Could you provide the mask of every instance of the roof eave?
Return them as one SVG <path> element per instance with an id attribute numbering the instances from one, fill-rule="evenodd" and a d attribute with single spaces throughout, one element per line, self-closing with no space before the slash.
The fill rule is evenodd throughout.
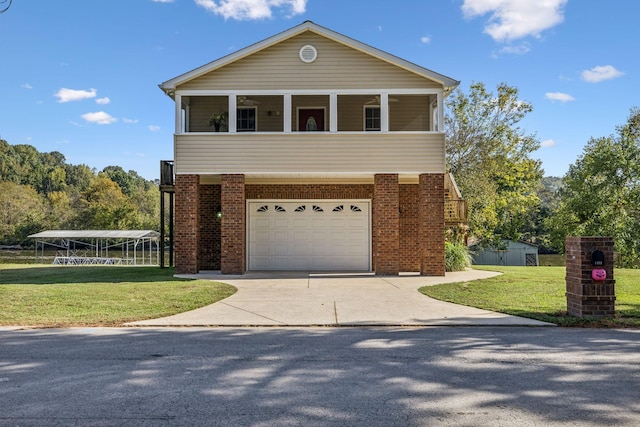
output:
<path id="1" fill-rule="evenodd" d="M 319 25 L 311 21 L 306 21 L 296 26 L 230 54 L 192 70 L 160 84 L 159 88 L 172 98 L 177 86 L 205 74 L 290 38 L 309 30 L 342 44 L 355 49 L 429 79 L 438 82 L 443 86 L 445 97 L 455 89 L 461 82 L 413 63 L 381 50 Z"/>

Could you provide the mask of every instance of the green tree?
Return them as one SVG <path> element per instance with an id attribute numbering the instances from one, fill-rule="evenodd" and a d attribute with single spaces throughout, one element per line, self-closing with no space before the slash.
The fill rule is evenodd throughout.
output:
<path id="1" fill-rule="evenodd" d="M 470 234 L 485 243 L 495 243 L 502 239 L 520 239 L 528 219 L 539 204 L 538 191 L 542 174 L 540 162 L 531 158 L 531 153 L 539 148 L 539 142 L 534 135 L 527 134 L 519 127 L 519 123 L 532 109 L 532 105 L 519 99 L 517 88 L 502 83 L 497 86 L 496 94 L 488 91 L 483 83 L 472 83 L 467 95 L 458 88 L 447 101 L 445 118 L 447 167 L 453 174 L 463 195 L 469 202 L 469 217 Z"/>
<path id="2" fill-rule="evenodd" d="M 555 247 L 563 248 L 566 235 L 594 235 L 613 236 L 615 243 L 615 250 L 622 255 L 622 265 L 629 267 L 640 267 L 640 110 L 633 108 L 629 116 L 627 123 L 616 128 L 617 135 L 590 139 L 576 162 L 572 164 L 563 179 L 563 188 L 560 194 L 560 202 L 555 214 L 549 222 Z"/>
<path id="3" fill-rule="evenodd" d="M 104 173 L 99 173 L 90 185 L 85 192 L 86 206 L 86 216 L 84 222 L 86 227 L 98 229 L 135 229 L 140 227 L 141 219 L 134 205 L 122 192 L 119 186 L 114 182 Z"/>
<path id="4" fill-rule="evenodd" d="M 39 194 L 31 187 L 5 181 L 0 181 L 0 213 L 0 242 L 7 244 L 20 244 L 27 243 L 27 235 L 42 231 L 44 219 L 46 214 L 45 204 Z"/>

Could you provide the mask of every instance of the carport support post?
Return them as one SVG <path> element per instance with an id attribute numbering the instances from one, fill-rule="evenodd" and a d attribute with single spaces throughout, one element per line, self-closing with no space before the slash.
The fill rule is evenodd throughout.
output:
<path id="1" fill-rule="evenodd" d="M 243 274 L 245 270 L 246 240 L 246 213 L 245 182 L 244 175 L 240 174 L 223 174 L 221 178 L 221 268 L 222 274 Z"/>
<path id="2" fill-rule="evenodd" d="M 570 237 L 565 238 L 566 268 L 566 285 L 567 313 L 572 316 L 581 318 L 590 317 L 613 317 L 615 313 L 615 286 L 613 262 L 614 248 L 614 240 L 610 237 Z M 592 252 L 599 250 L 604 254 L 604 266 L 592 266 Z M 606 279 L 602 281 L 597 281 L 592 278 L 592 271 L 595 267 L 606 270 Z"/>
<path id="3" fill-rule="evenodd" d="M 400 222 L 399 201 L 399 182 L 397 174 L 376 174 L 374 179 L 373 215 L 374 239 L 374 270 L 377 275 L 398 275 L 400 266 L 399 251 L 399 226 Z"/>

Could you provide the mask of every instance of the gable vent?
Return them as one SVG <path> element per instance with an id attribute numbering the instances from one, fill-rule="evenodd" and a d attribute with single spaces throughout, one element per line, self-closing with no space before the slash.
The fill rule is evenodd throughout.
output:
<path id="1" fill-rule="evenodd" d="M 306 63 L 311 63 L 315 61 L 317 57 L 317 51 L 315 47 L 311 45 L 306 45 L 301 48 L 299 52 L 299 56 L 302 61 Z"/>

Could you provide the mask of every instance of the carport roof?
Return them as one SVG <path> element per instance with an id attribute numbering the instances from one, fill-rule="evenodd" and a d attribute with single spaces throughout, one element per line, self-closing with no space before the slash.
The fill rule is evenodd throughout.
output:
<path id="1" fill-rule="evenodd" d="M 43 239 L 76 239 L 85 238 L 108 239 L 129 239 L 152 238 L 159 238 L 161 233 L 151 230 L 48 230 L 27 236 L 30 238 Z"/>

